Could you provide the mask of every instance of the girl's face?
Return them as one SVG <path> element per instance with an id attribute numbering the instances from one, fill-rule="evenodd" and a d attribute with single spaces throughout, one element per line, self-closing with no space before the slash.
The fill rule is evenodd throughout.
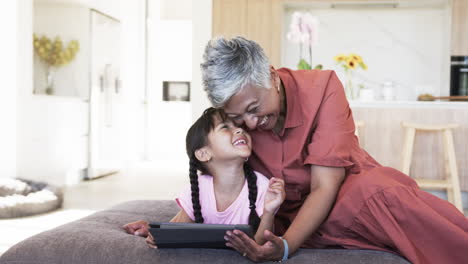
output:
<path id="1" fill-rule="evenodd" d="M 208 146 L 210 150 L 212 160 L 219 160 L 234 159 L 238 158 L 244 160 L 250 156 L 252 148 L 251 139 L 250 135 L 241 128 L 235 125 L 231 120 L 227 119 L 224 122 L 217 114 L 214 118 L 215 124 L 213 128 L 208 135 Z"/>
<path id="2" fill-rule="evenodd" d="M 262 130 L 270 130 L 274 128 L 279 117 L 280 113 L 280 95 L 277 88 L 280 83 L 279 78 L 275 70 L 271 67 L 271 88 L 267 88 L 251 85 L 247 85 L 239 92 L 233 96 L 231 98 L 224 106 L 224 110 L 227 116 L 234 121 L 236 125 L 241 126 L 244 124 L 250 130 L 254 130 L 258 128 Z"/>

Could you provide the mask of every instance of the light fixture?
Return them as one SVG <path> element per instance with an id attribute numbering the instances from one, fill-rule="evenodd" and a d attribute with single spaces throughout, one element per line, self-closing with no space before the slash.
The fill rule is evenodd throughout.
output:
<path id="1" fill-rule="evenodd" d="M 364 2 L 360 1 L 358 2 L 336 2 L 331 4 L 331 8 L 338 9 L 381 9 L 396 8 L 398 7 L 398 3 L 394 2 L 395 1 L 385 2 Z"/>

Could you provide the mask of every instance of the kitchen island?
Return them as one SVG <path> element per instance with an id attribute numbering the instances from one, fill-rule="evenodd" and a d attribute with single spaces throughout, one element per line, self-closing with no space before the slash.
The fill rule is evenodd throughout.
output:
<path id="1" fill-rule="evenodd" d="M 460 126 L 453 130 L 454 142 L 461 187 L 462 191 L 468 191 L 468 102 L 450 102 L 434 101 L 430 102 L 408 101 L 381 101 L 365 102 L 351 101 L 350 106 L 353 112 L 355 121 L 361 121 L 365 124 L 359 128 L 360 145 L 383 165 L 392 167 L 401 170 L 402 166 L 402 155 L 404 140 L 404 130 L 401 125 L 402 121 L 425 124 L 443 124 L 454 123 Z M 426 132 L 417 132 L 414 145 L 412 164 L 410 172 L 411 176 L 422 178 L 439 179 L 445 174 L 443 152 L 442 133 Z"/>

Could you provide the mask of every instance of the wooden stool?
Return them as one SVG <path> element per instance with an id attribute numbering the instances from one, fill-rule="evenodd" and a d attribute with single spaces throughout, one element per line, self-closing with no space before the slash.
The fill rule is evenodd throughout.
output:
<path id="1" fill-rule="evenodd" d="M 404 122 L 402 122 L 402 125 L 405 129 L 405 137 L 403 149 L 403 163 L 402 172 L 409 175 L 411 163 L 414 141 L 416 130 L 425 131 L 443 132 L 444 157 L 445 163 L 446 179 L 442 180 L 436 180 L 415 178 L 416 181 L 422 189 L 432 189 L 445 190 L 447 191 L 448 201 L 455 205 L 462 213 L 463 211 L 462 200 L 457 168 L 454 146 L 453 141 L 452 129 L 453 129 L 459 126 L 455 124 L 435 125 L 427 125 Z"/>

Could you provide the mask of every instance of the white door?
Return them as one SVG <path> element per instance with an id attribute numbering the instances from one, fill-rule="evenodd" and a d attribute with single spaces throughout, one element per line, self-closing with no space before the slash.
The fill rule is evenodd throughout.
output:
<path id="1" fill-rule="evenodd" d="M 91 9 L 90 20 L 91 18 L 91 31 L 90 35 L 91 49 L 91 89 L 90 93 L 89 156 L 89 161 L 87 174 L 87 178 L 90 179 L 111 174 L 120 171 L 122 160 L 122 139 L 120 131 L 122 131 L 122 101 L 120 87 L 120 22 L 113 18 Z"/>

